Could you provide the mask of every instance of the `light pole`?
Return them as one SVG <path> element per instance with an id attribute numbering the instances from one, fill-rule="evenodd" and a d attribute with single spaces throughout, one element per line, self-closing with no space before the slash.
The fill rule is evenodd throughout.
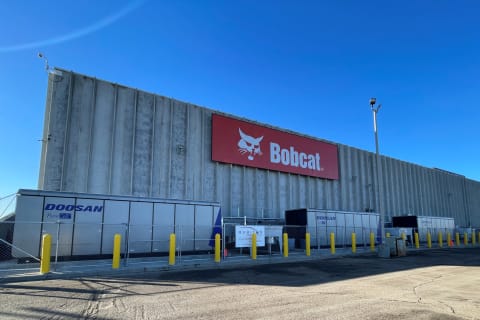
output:
<path id="1" fill-rule="evenodd" d="M 381 190 L 380 184 L 382 180 L 381 173 L 381 165 L 379 153 L 378 135 L 377 120 L 377 114 L 381 108 L 381 104 L 378 104 L 375 108 L 376 102 L 376 98 L 370 98 L 370 104 L 373 115 L 374 127 L 375 142 L 376 154 L 376 170 L 377 176 L 376 191 L 376 198 L 378 205 L 379 216 L 380 230 L 380 244 L 384 244 L 385 233 L 384 231 L 385 215 L 382 209 L 382 203 L 380 198 L 380 194 Z"/>

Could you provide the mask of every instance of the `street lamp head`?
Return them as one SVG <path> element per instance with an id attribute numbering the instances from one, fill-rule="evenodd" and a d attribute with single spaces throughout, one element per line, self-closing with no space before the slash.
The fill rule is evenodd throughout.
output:
<path id="1" fill-rule="evenodd" d="M 372 97 L 371 99 L 370 97 L 370 104 L 372 108 L 374 106 L 376 102 L 376 98 Z"/>

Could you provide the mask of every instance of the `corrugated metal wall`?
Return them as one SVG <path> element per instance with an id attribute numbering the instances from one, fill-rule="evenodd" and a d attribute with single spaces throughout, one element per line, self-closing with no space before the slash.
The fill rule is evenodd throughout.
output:
<path id="1" fill-rule="evenodd" d="M 339 144 L 340 179 L 336 181 L 212 162 L 211 157 L 211 114 L 215 111 L 62 70 L 63 76 L 50 74 L 46 110 L 44 135 L 39 182 L 39 189 L 58 191 L 82 192 L 212 201 L 221 202 L 224 216 L 283 217 L 284 210 L 302 207 L 352 211 L 379 210 L 376 198 L 376 163 L 375 154 Z M 381 156 L 381 170 L 380 197 L 383 210 L 389 216 L 407 214 L 454 217 L 456 224 L 480 226 L 480 183 L 448 172 L 428 168 Z"/>

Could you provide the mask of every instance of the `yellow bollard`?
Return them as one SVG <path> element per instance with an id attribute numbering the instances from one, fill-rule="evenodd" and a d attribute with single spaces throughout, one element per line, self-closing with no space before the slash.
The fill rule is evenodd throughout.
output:
<path id="1" fill-rule="evenodd" d="M 288 235 L 287 233 L 283 233 L 283 255 L 284 257 L 288 257 L 289 252 L 287 251 L 289 250 L 288 247 Z"/>
<path id="2" fill-rule="evenodd" d="M 51 249 L 51 235 L 49 234 L 44 234 L 42 238 L 41 262 L 40 265 L 40 273 L 44 274 L 49 272 L 50 270 Z"/>
<path id="3" fill-rule="evenodd" d="M 257 256 L 257 252 L 256 237 L 256 232 L 252 233 L 252 237 L 251 250 L 251 258 L 254 260 L 256 260 Z"/>
<path id="4" fill-rule="evenodd" d="M 464 232 L 464 245 L 468 245 L 468 233 L 466 232 Z"/>
<path id="5" fill-rule="evenodd" d="M 389 232 L 386 233 L 386 238 L 390 238 L 390 236 L 391 236 Z"/>
<path id="6" fill-rule="evenodd" d="M 170 235 L 170 239 L 169 256 L 169 265 L 175 265 L 175 252 L 176 254 L 175 245 L 175 240 L 176 242 L 175 234 L 173 233 L 171 234 Z"/>
<path id="7" fill-rule="evenodd" d="M 120 265 L 120 261 L 121 241 L 121 235 L 119 234 L 115 234 L 114 237 L 113 249 L 112 268 L 114 269 L 118 269 Z"/>
<path id="8" fill-rule="evenodd" d="M 332 231 L 332 233 L 330 233 L 330 237 L 331 249 L 331 253 L 334 254 L 335 254 L 335 235 Z"/>
<path id="9" fill-rule="evenodd" d="M 449 247 L 453 246 L 452 245 L 451 235 L 450 232 L 447 232 L 447 246 Z"/>
<path id="10" fill-rule="evenodd" d="M 370 235 L 370 247 L 371 251 L 375 251 L 375 237 L 373 232 L 371 232 Z"/>
<path id="11" fill-rule="evenodd" d="M 354 233 L 351 234 L 352 246 L 352 253 L 356 253 L 356 234 Z"/>
<path id="12" fill-rule="evenodd" d="M 415 246 L 418 250 L 419 246 L 419 235 L 416 231 L 414 235 L 415 241 Z"/>
<path id="13" fill-rule="evenodd" d="M 478 233 L 478 238 L 480 243 L 480 230 Z"/>
<path id="14" fill-rule="evenodd" d="M 441 249 L 443 246 L 443 236 L 442 232 L 439 232 L 438 235 L 438 244 Z"/>
<path id="15" fill-rule="evenodd" d="M 472 245 L 475 245 L 476 243 L 476 237 L 475 232 L 472 232 Z"/>
<path id="16" fill-rule="evenodd" d="M 402 240 L 406 241 L 406 235 L 403 231 L 401 234 L 401 236 Z"/>
<path id="17" fill-rule="evenodd" d="M 427 232 L 427 247 L 430 248 L 432 247 L 431 236 L 430 232 Z"/>
<path id="18" fill-rule="evenodd" d="M 216 233 L 218 234 L 215 234 L 215 262 L 220 262 L 220 234 Z"/>
<path id="19" fill-rule="evenodd" d="M 311 240 L 310 237 L 310 233 L 307 232 L 305 236 L 305 242 L 306 252 L 306 256 L 310 256 L 311 255 L 310 240 Z"/>
<path id="20" fill-rule="evenodd" d="M 456 241 L 456 245 L 459 246 L 460 246 L 460 239 L 458 231 L 455 235 Z"/>

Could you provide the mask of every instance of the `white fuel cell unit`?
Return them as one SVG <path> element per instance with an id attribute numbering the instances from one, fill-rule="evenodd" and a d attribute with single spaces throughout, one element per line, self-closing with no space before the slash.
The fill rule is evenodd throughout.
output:
<path id="1" fill-rule="evenodd" d="M 370 242 L 370 233 L 374 232 L 376 241 L 378 242 L 379 222 L 379 214 L 375 213 L 363 213 L 301 208 L 303 209 L 285 210 L 285 219 L 286 229 L 289 239 L 295 239 L 295 247 L 304 247 L 305 235 L 308 232 L 311 236 L 311 246 L 318 248 L 325 247 L 330 245 L 330 235 L 332 232 L 335 236 L 336 246 L 347 246 L 351 245 L 351 234 L 356 232 L 358 244 L 365 244 Z"/>
<path id="2" fill-rule="evenodd" d="M 202 251 L 211 249 L 209 244 L 215 219 L 220 212 L 220 204 L 212 202 L 190 201 L 140 197 L 43 191 L 33 190 L 18 190 L 16 206 L 16 220 L 14 228 L 13 245 L 23 250 L 13 249 L 12 255 L 17 258 L 27 257 L 28 255 L 39 256 L 40 252 L 42 235 L 49 233 L 52 238 L 52 255 L 55 251 L 59 257 L 106 255 L 112 254 L 114 235 L 118 233 L 123 238 L 121 251 L 134 254 L 165 253 L 169 251 L 169 235 L 175 232 L 177 239 L 177 248 L 183 251 Z"/>

